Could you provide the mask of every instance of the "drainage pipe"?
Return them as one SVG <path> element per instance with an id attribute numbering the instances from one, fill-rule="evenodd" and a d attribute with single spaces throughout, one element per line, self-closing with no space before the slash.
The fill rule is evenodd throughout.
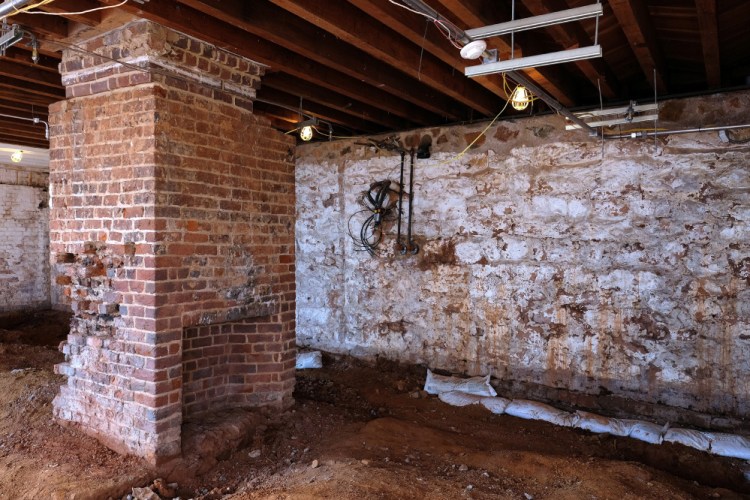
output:
<path id="1" fill-rule="evenodd" d="M 691 133 L 706 132 L 746 128 L 750 128 L 750 124 L 744 124 L 740 125 L 716 126 L 691 128 L 687 129 L 668 130 L 658 131 L 643 131 L 610 135 L 603 135 L 604 139 L 621 139 L 634 138 L 653 137 L 667 135 L 673 135 Z"/>
<path id="2" fill-rule="evenodd" d="M 28 4 L 32 3 L 33 0 L 7 0 L 0 5 L 0 19 L 4 18 L 8 15 L 25 6 Z"/>

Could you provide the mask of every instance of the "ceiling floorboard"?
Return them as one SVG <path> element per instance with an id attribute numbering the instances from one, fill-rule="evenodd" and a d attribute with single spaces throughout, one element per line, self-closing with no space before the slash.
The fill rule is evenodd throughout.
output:
<path id="1" fill-rule="evenodd" d="M 356 120 L 350 115 L 315 102 L 311 102 L 306 105 L 306 111 L 316 117 L 336 125 L 342 125 L 356 121 L 357 123 L 357 130 L 367 133 L 374 133 L 382 131 L 383 128 L 361 119 Z M 299 98 L 292 94 L 276 89 L 269 87 L 262 87 L 257 93 L 259 99 L 266 100 L 287 106 L 292 108 L 299 105 Z"/>
<path id="2" fill-rule="evenodd" d="M 338 38 L 439 91 L 486 116 L 493 116 L 503 103 L 498 97 L 473 81 L 455 73 L 453 68 L 428 51 L 424 51 L 403 36 L 346 2 L 311 2 L 307 0 L 270 0 L 275 4 L 317 26 L 321 27 Z"/>
<path id="3" fill-rule="evenodd" d="M 630 45 L 647 80 L 662 94 L 667 92 L 666 75 L 666 66 L 660 49 L 657 45 L 657 38 L 648 9 L 643 0 L 609 0 L 609 4 L 613 11 Z M 654 69 L 656 73 L 654 78 Z"/>
<path id="4" fill-rule="evenodd" d="M 408 39 L 422 49 L 433 54 L 461 74 L 469 63 L 465 60 L 460 58 L 459 49 L 452 45 L 444 35 L 440 33 L 436 27 L 422 16 L 417 16 L 388 2 L 380 0 L 349 0 L 350 3 Z M 484 76 L 473 79 L 479 84 L 502 98 L 507 98 L 502 82 L 498 79 L 493 77 Z"/>
<path id="5" fill-rule="evenodd" d="M 439 0 L 443 9 L 439 12 L 448 12 L 446 18 L 454 17 L 454 21 L 466 29 L 477 28 L 509 20 L 511 18 L 498 0 L 489 4 L 480 0 Z M 557 68 L 549 66 L 537 69 L 531 68 L 523 71 L 529 78 L 533 80 L 566 107 L 574 104 L 572 87 L 564 83 Z M 501 37 L 495 37 L 485 40 L 489 48 L 497 48 L 500 59 L 509 59 L 511 52 L 511 45 Z M 513 51 L 515 57 L 522 57 L 527 48 L 519 44 L 514 44 Z M 497 74 L 495 78 L 501 78 Z"/>
<path id="6" fill-rule="evenodd" d="M 380 107 L 393 114 L 422 125 L 427 125 L 441 119 L 440 115 L 427 111 L 403 99 L 397 98 L 381 89 L 364 84 L 359 80 L 332 69 L 260 37 L 251 35 L 247 32 L 211 16 L 183 5 L 161 2 L 150 2 L 142 5 L 125 4 L 122 8 L 134 14 L 201 39 L 237 54 L 251 59 L 304 80 L 320 85 L 371 105 Z M 114 4 L 116 0 L 101 0 L 105 3 Z"/>
<path id="7" fill-rule="evenodd" d="M 614 99 L 620 92 L 618 79 L 612 71 L 599 59 L 592 59 L 573 62 L 594 87 L 600 87 L 604 97 L 608 99 Z M 572 49 L 592 45 L 593 42 L 580 25 L 575 23 L 566 23 L 548 27 L 547 31 L 555 41 L 565 49 Z M 537 16 L 564 10 L 568 8 L 564 0 L 523 0 L 523 4 L 533 16 Z"/>
<path id="8" fill-rule="evenodd" d="M 284 73 L 269 73 L 263 78 L 261 90 L 268 87 L 278 89 L 297 96 L 303 105 L 308 100 L 317 102 L 359 118 L 381 125 L 386 128 L 391 129 L 407 126 L 405 121 L 374 106 L 367 105 L 318 85 L 302 81 Z M 411 126 L 416 126 L 416 123 L 411 123 Z"/>
<path id="9" fill-rule="evenodd" d="M 86 12 L 79 14 L 66 14 L 92 10 L 101 6 L 96 0 L 55 0 L 54 2 L 41 6 L 40 10 L 51 13 L 59 14 L 63 17 L 72 21 L 80 23 L 84 25 L 93 27 L 99 25 L 102 19 L 101 11 Z"/>
<path id="10" fill-rule="evenodd" d="M 351 46 L 313 25 L 268 2 L 262 1 L 248 3 L 241 0 L 180 0 L 181 3 L 255 35 L 260 36 L 295 53 L 317 62 L 325 67 L 341 72 L 402 99 L 408 95 L 412 102 L 433 113 L 445 116 L 451 120 L 462 120 L 468 115 L 443 94 L 435 91 L 428 86 L 400 72 L 395 72 L 384 62 L 377 59 L 355 47 Z"/>
<path id="11" fill-rule="evenodd" d="M 718 88 L 721 84 L 721 61 L 720 57 L 716 5 L 716 0 L 695 0 L 700 31 L 704 62 L 708 84 L 712 88 Z"/>

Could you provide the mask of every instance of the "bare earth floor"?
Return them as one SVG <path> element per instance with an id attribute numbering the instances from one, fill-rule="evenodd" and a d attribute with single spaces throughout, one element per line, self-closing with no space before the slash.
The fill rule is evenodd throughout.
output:
<path id="1" fill-rule="evenodd" d="M 257 412 L 238 417 L 253 424 L 246 433 L 234 437 L 233 452 L 200 445 L 196 436 L 186 440 L 185 462 L 156 472 L 136 458 L 119 456 L 73 428 L 61 426 L 51 418 L 51 402 L 63 378 L 53 374 L 52 365 L 62 359 L 55 346 L 64 336 L 66 317 L 49 311 L 0 325 L 0 499 L 93 499 L 122 498 L 135 488 L 147 487 L 160 475 L 168 482 L 177 482 L 181 498 L 220 499 L 422 499 L 635 499 L 750 498 L 750 485 L 743 475 L 748 466 L 744 461 L 716 457 L 675 444 L 651 445 L 626 438 L 600 435 L 502 415 L 494 415 L 480 407 L 453 408 L 419 391 L 424 381 L 424 369 L 384 363 L 367 365 L 348 358 L 327 359 L 326 369 L 299 371 L 295 404 L 289 411 L 271 418 Z"/>

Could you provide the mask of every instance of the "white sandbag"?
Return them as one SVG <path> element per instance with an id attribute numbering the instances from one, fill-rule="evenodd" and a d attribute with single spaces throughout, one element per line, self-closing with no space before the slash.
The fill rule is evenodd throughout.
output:
<path id="1" fill-rule="evenodd" d="M 309 351 L 307 352 L 298 352 L 296 360 L 296 369 L 322 368 L 322 355 L 320 351 Z"/>
<path id="2" fill-rule="evenodd" d="M 631 431 L 636 424 L 640 423 L 640 421 L 634 420 L 611 418 L 609 421 L 609 430 L 606 432 L 615 436 L 626 437 L 630 436 Z"/>
<path id="3" fill-rule="evenodd" d="M 579 428 L 595 433 L 606 433 L 617 436 L 625 437 L 629 436 L 631 430 L 634 424 L 638 422 L 633 420 L 625 420 L 605 417 L 600 415 L 579 410 L 575 414 L 577 418 L 573 426 Z"/>
<path id="4" fill-rule="evenodd" d="M 628 436 L 631 438 L 636 439 L 653 444 L 661 444 L 663 440 L 663 436 L 669 426 L 661 426 L 654 423 L 635 420 L 637 421 L 631 421 L 632 423 Z"/>
<path id="5" fill-rule="evenodd" d="M 482 377 L 474 377 L 465 379 L 434 374 L 428 368 L 424 390 L 430 394 L 439 394 L 445 392 L 458 391 L 470 394 L 474 394 L 482 396 L 497 396 L 496 392 L 490 383 L 490 376 Z"/>
<path id="6" fill-rule="evenodd" d="M 678 428 L 672 428 L 667 431 L 664 436 L 664 441 L 673 443 L 677 443 L 703 451 L 708 451 L 710 447 L 710 439 L 702 432 L 697 430 Z"/>
<path id="7" fill-rule="evenodd" d="M 441 392 L 438 396 L 441 401 L 453 406 L 461 407 L 480 403 L 483 397 L 478 395 L 465 393 L 460 391 Z"/>
<path id="8" fill-rule="evenodd" d="M 484 407 L 490 411 L 495 414 L 503 414 L 508 405 L 511 403 L 511 400 L 501 397 L 481 397 L 481 403 Z"/>
<path id="9" fill-rule="evenodd" d="M 710 453 L 722 456 L 739 458 L 741 459 L 750 460 L 750 439 L 741 436 L 730 434 L 706 432 L 705 434 L 709 439 L 711 443 L 709 448 Z"/>
<path id="10" fill-rule="evenodd" d="M 576 419 L 575 415 L 565 411 L 558 409 L 546 404 L 528 400 L 517 399 L 512 401 L 505 409 L 506 414 L 526 419 L 542 420 L 553 424 L 567 427 L 571 427 Z"/>
<path id="11" fill-rule="evenodd" d="M 575 412 L 577 419 L 574 426 L 594 433 L 609 433 L 611 428 L 610 423 L 610 419 L 600 415 L 579 410 Z"/>

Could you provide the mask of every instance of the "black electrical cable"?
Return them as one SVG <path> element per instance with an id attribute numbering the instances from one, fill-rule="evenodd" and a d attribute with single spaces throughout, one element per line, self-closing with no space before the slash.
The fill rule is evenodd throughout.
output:
<path id="1" fill-rule="evenodd" d="M 390 194 L 396 192 L 391 186 L 392 182 L 388 179 L 382 181 L 376 182 L 370 185 L 369 189 L 363 193 L 360 201 L 365 208 L 355 213 L 349 218 L 348 227 L 349 236 L 354 240 L 355 251 L 366 251 L 372 256 L 376 255 L 376 248 L 382 239 L 382 222 L 391 219 L 391 214 L 393 207 L 391 201 Z M 351 231 L 351 220 L 357 215 L 368 212 L 371 214 L 364 221 L 357 236 Z"/>
<path id="2" fill-rule="evenodd" d="M 399 245 L 402 254 L 404 254 L 406 250 L 406 246 L 403 242 L 401 233 L 402 217 L 403 212 L 402 208 L 403 204 L 403 196 L 404 174 L 405 151 L 401 151 L 400 176 L 399 188 L 398 197 L 397 214 L 398 218 L 397 235 L 397 245 Z"/>

